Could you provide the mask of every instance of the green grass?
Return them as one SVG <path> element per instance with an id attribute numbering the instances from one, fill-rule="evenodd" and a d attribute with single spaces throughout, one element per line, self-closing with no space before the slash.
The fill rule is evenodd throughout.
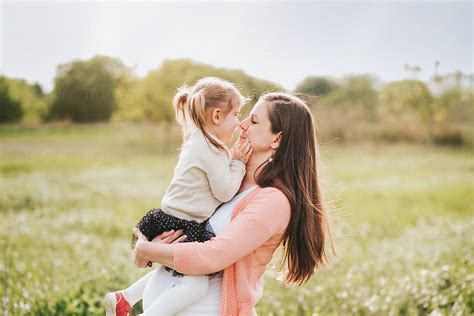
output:
<path id="1" fill-rule="evenodd" d="M 94 124 L 33 128 L 3 127 L 0 131 L 0 215 L 2 219 L 1 240 L 3 250 L 1 294 L 11 314 L 66 315 L 104 314 L 100 301 L 106 292 L 126 287 L 146 271 L 134 268 L 130 247 L 131 229 L 147 209 L 158 206 L 172 175 L 180 139 L 175 127 L 126 124 Z M 334 258 L 331 268 L 321 270 L 306 284 L 299 288 L 277 281 L 275 271 L 268 269 L 264 297 L 256 307 L 260 315 L 345 315 L 349 314 L 362 315 L 429 315 L 469 315 L 474 313 L 474 245 L 471 235 L 474 230 L 473 184 L 474 166 L 472 150 L 406 145 L 370 145 L 343 146 L 330 144 L 321 147 L 321 176 L 326 199 L 331 208 L 338 259 Z"/>

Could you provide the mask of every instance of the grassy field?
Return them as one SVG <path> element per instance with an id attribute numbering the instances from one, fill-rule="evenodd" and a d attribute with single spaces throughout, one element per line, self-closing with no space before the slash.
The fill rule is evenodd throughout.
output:
<path id="1" fill-rule="evenodd" d="M 130 247 L 131 229 L 148 208 L 157 207 L 171 177 L 181 137 L 172 126 L 106 124 L 102 125 L 58 126 L 43 128 L 0 128 L 0 200 L 2 261 L 1 266 L 3 309 L 14 315 L 86 315 L 103 314 L 102 297 L 107 292 L 125 287 L 147 271 L 134 268 Z M 306 284 L 299 288 L 277 281 L 278 273 L 268 269 L 264 297 L 257 307 L 259 315 L 470 315 L 474 312 L 474 210 L 472 194 L 474 187 L 474 164 L 472 151 L 437 147 L 416 147 L 412 145 L 385 145 L 363 144 L 346 146 L 330 143 L 321 147 L 322 176 L 326 199 L 331 207 L 338 259 L 333 258 L 332 267 L 320 271 Z M 134 311 L 140 312 L 138 303 Z"/>

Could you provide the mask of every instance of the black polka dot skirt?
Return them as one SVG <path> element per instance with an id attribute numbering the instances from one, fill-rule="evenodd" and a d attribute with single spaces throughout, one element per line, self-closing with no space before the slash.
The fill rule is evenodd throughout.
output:
<path id="1" fill-rule="evenodd" d="M 182 230 L 183 234 L 187 236 L 185 242 L 203 242 L 215 237 L 215 235 L 207 221 L 200 223 L 194 220 L 189 220 L 181 219 L 166 213 L 160 209 L 151 209 L 138 223 L 136 226 L 150 242 L 155 237 L 167 231 L 174 230 Z M 137 239 L 135 235 L 132 236 L 132 248 L 134 248 Z"/>

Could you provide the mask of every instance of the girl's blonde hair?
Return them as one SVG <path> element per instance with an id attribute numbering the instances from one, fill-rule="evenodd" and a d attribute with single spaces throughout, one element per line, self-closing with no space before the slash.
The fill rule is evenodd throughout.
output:
<path id="1" fill-rule="evenodd" d="M 216 77 L 206 77 L 199 80 L 195 85 L 190 87 L 186 85 L 179 88 L 173 99 L 173 105 L 178 123 L 181 125 L 183 134 L 183 143 L 189 139 L 192 130 L 195 126 L 200 129 L 208 140 L 215 146 L 220 149 L 225 148 L 209 135 L 205 128 L 206 116 L 209 109 L 220 108 L 226 116 L 233 108 L 241 106 L 249 100 L 241 95 L 234 85 L 227 81 Z"/>

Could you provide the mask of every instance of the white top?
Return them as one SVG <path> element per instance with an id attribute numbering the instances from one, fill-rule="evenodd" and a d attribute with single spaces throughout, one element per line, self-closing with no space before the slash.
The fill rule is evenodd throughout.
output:
<path id="1" fill-rule="evenodd" d="M 233 199 L 219 207 L 215 213 L 209 220 L 209 222 L 214 231 L 216 235 L 220 235 L 226 226 L 230 223 L 232 214 L 234 209 L 239 202 L 253 190 L 257 186 L 253 186 L 236 195 Z"/>
<path id="2" fill-rule="evenodd" d="M 196 128 L 191 134 L 189 140 L 184 143 L 174 173 L 171 183 L 161 202 L 161 208 L 166 213 L 182 219 L 195 220 L 201 223 L 211 216 L 219 205 L 232 199 L 239 189 L 245 173 L 245 164 L 238 160 L 232 160 L 228 150 L 219 150 L 205 137 L 201 130 Z M 214 136 L 210 135 L 215 140 L 224 146 L 226 145 Z"/>

